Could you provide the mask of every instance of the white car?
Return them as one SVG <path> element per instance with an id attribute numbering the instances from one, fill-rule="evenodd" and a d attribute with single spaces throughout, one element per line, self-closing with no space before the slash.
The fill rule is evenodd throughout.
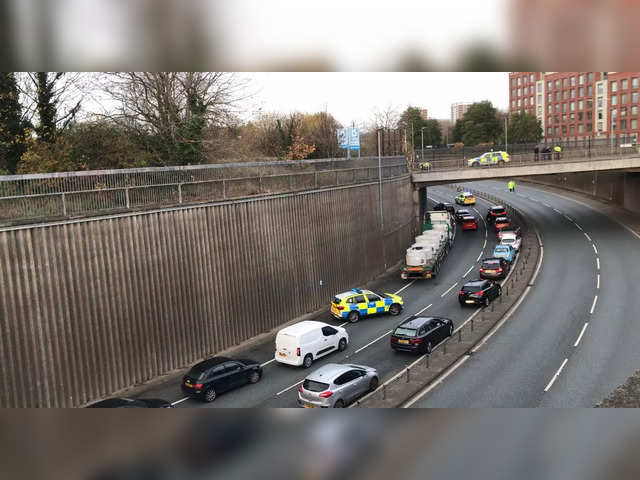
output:
<path id="1" fill-rule="evenodd" d="M 347 347 L 349 339 L 347 332 L 344 328 L 316 321 L 303 321 L 283 329 L 278 332 L 275 343 L 275 360 L 288 365 L 310 367 L 314 360 L 336 351 L 343 351 Z"/>
<path id="2" fill-rule="evenodd" d="M 511 232 L 504 232 L 501 237 L 500 245 L 507 245 L 513 248 L 517 252 L 520 250 L 522 238 Z"/>

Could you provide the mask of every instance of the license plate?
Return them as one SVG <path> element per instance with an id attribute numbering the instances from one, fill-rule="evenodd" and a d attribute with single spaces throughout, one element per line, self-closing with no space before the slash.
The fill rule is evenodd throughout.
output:
<path id="1" fill-rule="evenodd" d="M 422 271 L 422 268 L 418 267 L 409 267 L 408 270 L 409 271 L 415 272 L 416 271 Z"/>
<path id="2" fill-rule="evenodd" d="M 304 407 L 305 408 L 316 408 L 316 406 L 314 405 L 309 404 L 305 404 Z"/>
<path id="3" fill-rule="evenodd" d="M 466 300 L 466 302 L 467 304 L 471 304 L 476 303 L 472 300 Z"/>
<path id="4" fill-rule="evenodd" d="M 404 340 L 400 339 L 399 341 L 398 339 L 398 343 L 403 344 L 409 344 L 409 341 L 408 340 Z"/>
<path id="5" fill-rule="evenodd" d="M 496 273 L 496 271 L 494 270 L 485 270 L 485 273 Z"/>
<path id="6" fill-rule="evenodd" d="M 279 354 L 281 357 L 285 357 L 287 356 L 286 353 L 279 352 Z"/>

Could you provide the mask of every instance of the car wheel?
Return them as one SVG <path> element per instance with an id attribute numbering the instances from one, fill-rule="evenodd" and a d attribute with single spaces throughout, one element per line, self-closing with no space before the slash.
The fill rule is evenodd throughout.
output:
<path id="1" fill-rule="evenodd" d="M 313 358 L 311 354 L 307 354 L 304 358 L 303 363 L 303 367 L 305 368 L 310 368 L 313 362 Z"/>
<path id="2" fill-rule="evenodd" d="M 346 339 L 345 338 L 341 338 L 338 344 L 338 351 L 342 352 L 343 351 L 346 349 L 347 343 Z"/>
<path id="3" fill-rule="evenodd" d="M 254 371 L 250 373 L 249 378 L 249 383 L 254 384 L 258 382 L 260 380 L 261 376 L 259 372 L 258 371 Z"/>
<path id="4" fill-rule="evenodd" d="M 427 343 L 425 351 L 427 354 L 431 354 L 432 352 L 432 346 L 431 342 L 427 342 Z"/>
<path id="5" fill-rule="evenodd" d="M 215 389 L 212 387 L 205 392 L 204 397 L 204 401 L 208 403 L 212 402 L 216 399 L 217 395 Z"/>
<path id="6" fill-rule="evenodd" d="M 400 314 L 401 312 L 401 307 L 399 304 L 395 303 L 391 305 L 389 309 L 389 313 L 394 316 L 396 316 Z"/>
<path id="7" fill-rule="evenodd" d="M 483 306 L 484 304 L 484 307 L 488 307 L 489 305 L 489 300 L 490 299 L 486 298 L 484 300 Z"/>
<path id="8" fill-rule="evenodd" d="M 371 379 L 369 386 L 369 392 L 371 392 L 377 389 L 379 384 L 379 379 L 376 377 L 375 377 Z"/>
<path id="9" fill-rule="evenodd" d="M 449 328 L 449 335 L 447 336 L 451 337 L 453 334 L 453 325 L 450 325 Z"/>
<path id="10" fill-rule="evenodd" d="M 334 408 L 344 408 L 345 406 L 344 402 L 341 398 L 334 403 L 333 409 Z"/>
<path id="11" fill-rule="evenodd" d="M 360 316 L 359 312 L 355 311 L 351 311 L 348 316 L 347 318 L 350 323 L 355 323 L 359 321 L 360 317 Z"/>

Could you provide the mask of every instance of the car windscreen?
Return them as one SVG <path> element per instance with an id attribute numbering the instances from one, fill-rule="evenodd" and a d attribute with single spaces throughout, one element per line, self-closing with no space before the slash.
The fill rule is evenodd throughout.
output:
<path id="1" fill-rule="evenodd" d="M 465 292 L 477 292 L 477 291 L 482 289 L 482 285 L 474 284 L 470 285 L 467 285 L 463 286 L 462 291 Z"/>
<path id="2" fill-rule="evenodd" d="M 509 247 L 507 246 L 496 246 L 494 251 L 497 252 L 507 252 L 509 251 Z"/>
<path id="3" fill-rule="evenodd" d="M 329 384 L 315 381 L 307 379 L 305 379 L 303 383 L 303 388 L 306 390 L 313 392 L 321 392 L 326 390 L 329 386 Z"/>
<path id="4" fill-rule="evenodd" d="M 482 267 L 485 268 L 491 269 L 492 268 L 496 268 L 500 267 L 500 261 L 498 260 L 489 260 L 483 262 Z"/>
<path id="5" fill-rule="evenodd" d="M 502 243 L 506 244 L 510 244 L 515 243 L 515 239 L 513 238 L 507 238 L 503 237 L 502 239 Z"/>
<path id="6" fill-rule="evenodd" d="M 496 213 L 504 212 L 505 211 L 504 207 L 492 207 L 491 210 L 491 212 Z"/>
<path id="7" fill-rule="evenodd" d="M 398 327 L 394 332 L 394 334 L 399 335 L 411 337 L 415 337 L 416 335 L 417 330 L 402 327 Z"/>

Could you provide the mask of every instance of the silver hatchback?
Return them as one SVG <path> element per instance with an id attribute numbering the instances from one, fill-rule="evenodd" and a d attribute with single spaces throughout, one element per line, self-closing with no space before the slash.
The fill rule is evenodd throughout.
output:
<path id="1" fill-rule="evenodd" d="M 379 383 L 379 377 L 376 369 L 366 366 L 351 364 L 327 364 L 307 376 L 298 390 L 298 404 L 303 407 L 310 408 L 343 408 L 365 394 L 376 389 Z"/>

